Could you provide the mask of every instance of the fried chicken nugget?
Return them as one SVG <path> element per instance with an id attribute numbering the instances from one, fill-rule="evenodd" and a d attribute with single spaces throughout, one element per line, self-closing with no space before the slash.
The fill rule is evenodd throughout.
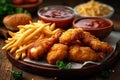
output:
<path id="1" fill-rule="evenodd" d="M 47 55 L 47 62 L 50 64 L 55 64 L 57 62 L 55 61 L 62 60 L 67 57 L 68 54 L 67 49 L 68 51 L 68 46 L 63 44 L 57 43 L 53 45 Z"/>
<path id="2" fill-rule="evenodd" d="M 27 54 L 28 58 L 36 60 L 44 56 L 44 55 L 54 43 L 58 42 L 59 38 L 59 37 L 61 34 L 61 32 L 57 33 L 56 34 L 51 36 L 50 38 L 46 38 L 36 42 L 31 46 L 28 48 Z"/>
<path id="3" fill-rule="evenodd" d="M 86 61 L 99 61 L 103 60 L 103 59 L 105 56 L 105 54 L 101 53 L 97 53 L 89 47 L 82 47 L 78 45 L 72 45 L 71 47 L 70 45 L 68 56 L 68 60 L 82 63 Z"/>
<path id="4" fill-rule="evenodd" d="M 111 53 L 113 51 L 113 47 L 106 42 L 100 41 L 99 39 L 92 35 L 88 32 L 83 31 L 85 32 L 83 32 L 84 36 L 83 41 L 84 43 L 89 45 L 90 47 L 96 51 L 100 51 L 106 53 Z"/>
<path id="5" fill-rule="evenodd" d="M 90 42 L 90 47 L 95 50 L 97 51 L 101 51 L 105 53 L 111 53 L 113 51 L 113 47 L 106 42 L 98 41 L 99 40 L 95 40 Z"/>
<path id="6" fill-rule="evenodd" d="M 89 32 L 84 31 L 83 34 L 84 35 L 83 38 L 83 42 L 86 44 L 90 44 L 90 42 L 96 40 L 100 40 L 98 38 L 93 35 L 89 34 L 91 33 Z"/>
<path id="7" fill-rule="evenodd" d="M 75 28 L 73 29 L 69 29 L 62 34 L 59 39 L 60 43 L 64 44 L 68 44 L 77 40 L 78 39 L 80 39 L 78 38 L 84 36 L 82 35 L 83 31 L 83 29 L 81 28 Z"/>

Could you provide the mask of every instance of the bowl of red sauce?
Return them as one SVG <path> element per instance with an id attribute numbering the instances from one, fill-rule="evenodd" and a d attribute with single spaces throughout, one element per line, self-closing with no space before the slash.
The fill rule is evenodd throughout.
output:
<path id="1" fill-rule="evenodd" d="M 73 19 L 74 21 L 74 12 L 72 8 L 67 6 L 59 5 L 49 5 L 51 6 L 46 6 L 39 9 L 38 11 L 38 15 L 39 19 L 44 21 L 45 22 L 55 23 L 56 24 L 56 28 L 64 28 L 62 29 L 67 28 L 69 28 L 72 24 Z"/>
<path id="2" fill-rule="evenodd" d="M 106 18 L 94 17 L 86 17 L 84 18 L 80 18 L 73 21 L 73 27 L 76 28 L 83 28 L 83 30 L 87 31 L 99 38 L 102 39 L 106 38 L 111 32 L 113 28 L 113 24 L 112 20 Z"/>

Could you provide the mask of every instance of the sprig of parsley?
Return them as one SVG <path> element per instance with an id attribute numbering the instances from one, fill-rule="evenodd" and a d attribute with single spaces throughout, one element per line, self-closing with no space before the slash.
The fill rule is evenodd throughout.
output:
<path id="1" fill-rule="evenodd" d="M 57 60 L 56 65 L 59 69 L 71 69 L 72 65 L 71 63 L 66 63 L 62 61 L 58 61 Z"/>
<path id="2" fill-rule="evenodd" d="M 23 72 L 21 71 L 11 71 L 12 75 L 13 76 L 15 80 L 23 80 Z"/>

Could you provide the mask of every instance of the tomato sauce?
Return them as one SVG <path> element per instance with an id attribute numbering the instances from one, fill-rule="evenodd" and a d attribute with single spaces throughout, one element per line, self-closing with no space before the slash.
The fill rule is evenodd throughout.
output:
<path id="1" fill-rule="evenodd" d="M 47 22 L 56 23 L 56 29 L 58 27 L 59 28 L 63 28 L 71 24 L 72 24 L 72 22 L 74 18 L 74 12 L 71 8 L 64 6 L 50 6 L 46 7 L 40 10 L 39 11 L 38 16 L 39 14 L 39 19 L 44 20 L 42 21 Z"/>
<path id="2" fill-rule="evenodd" d="M 40 12 L 41 15 L 48 18 L 57 19 L 63 19 L 73 16 L 73 12 L 71 10 L 63 9 L 65 8 L 61 9 L 51 9 L 45 10 Z"/>
<path id="3" fill-rule="evenodd" d="M 88 19 L 90 18 L 84 18 L 86 19 L 81 19 L 76 22 L 76 25 L 82 28 L 92 28 L 90 29 L 99 28 L 103 28 L 107 26 L 110 26 L 110 23 L 107 21 L 103 19 L 99 18 L 92 18 Z"/>

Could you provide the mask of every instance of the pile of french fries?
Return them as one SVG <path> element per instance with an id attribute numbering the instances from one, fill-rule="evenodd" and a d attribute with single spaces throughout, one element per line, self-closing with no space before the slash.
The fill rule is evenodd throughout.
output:
<path id="1" fill-rule="evenodd" d="M 42 21 L 39 20 L 39 21 L 35 23 L 34 21 L 34 23 L 30 21 L 30 24 L 24 25 L 20 25 L 18 26 L 19 30 L 18 32 L 12 32 L 10 31 L 8 32 L 11 37 L 9 38 L 5 41 L 6 43 L 5 47 L 4 45 L 2 49 L 6 50 L 7 51 L 8 51 L 15 56 L 15 59 L 21 59 L 25 58 L 27 54 L 26 51 L 28 48 L 29 47 L 34 44 L 34 42 L 41 40 L 39 39 L 47 38 L 53 35 L 54 34 L 56 34 L 54 33 L 60 29 L 55 29 L 55 23 L 46 23 Z"/>
<path id="2" fill-rule="evenodd" d="M 100 2 L 92 0 L 88 2 L 80 5 L 76 8 L 76 10 L 78 13 L 79 14 L 85 16 L 103 16 L 109 14 L 111 11 L 109 7 L 105 5 L 100 3 Z"/>

